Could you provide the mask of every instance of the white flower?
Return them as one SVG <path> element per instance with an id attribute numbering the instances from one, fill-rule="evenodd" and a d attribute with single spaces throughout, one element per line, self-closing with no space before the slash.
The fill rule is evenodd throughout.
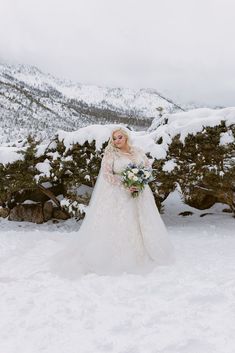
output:
<path id="1" fill-rule="evenodd" d="M 144 174 L 146 178 L 149 178 L 151 174 L 149 173 L 151 172 L 145 171 Z"/>
<path id="2" fill-rule="evenodd" d="M 138 177 L 136 176 L 135 175 L 132 179 L 135 181 L 138 181 Z"/>
<path id="3" fill-rule="evenodd" d="M 138 169 L 137 168 L 133 168 L 132 171 L 133 173 L 137 174 L 138 173 Z"/>
<path id="4" fill-rule="evenodd" d="M 129 178 L 131 178 L 135 175 L 131 172 L 129 170 L 128 173 L 127 173 Z"/>

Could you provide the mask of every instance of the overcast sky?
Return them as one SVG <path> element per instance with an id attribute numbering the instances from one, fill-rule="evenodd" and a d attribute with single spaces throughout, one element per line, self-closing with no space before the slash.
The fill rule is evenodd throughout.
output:
<path id="1" fill-rule="evenodd" d="M 111 86 L 154 88 L 170 97 L 183 102 L 195 101 L 207 104 L 235 106 L 235 0 L 229 0 L 0 0 L 0 59 L 12 63 L 22 63 L 35 65 L 44 71 L 83 83 Z"/>

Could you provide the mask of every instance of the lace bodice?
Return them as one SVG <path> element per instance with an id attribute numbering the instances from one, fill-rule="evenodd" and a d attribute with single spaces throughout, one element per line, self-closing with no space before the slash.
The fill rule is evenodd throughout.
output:
<path id="1" fill-rule="evenodd" d="M 112 152 L 105 149 L 104 155 L 102 161 L 101 167 L 102 169 L 102 173 L 106 181 L 113 185 L 121 186 L 122 184 L 120 173 L 126 168 L 129 163 L 134 163 L 138 164 L 143 163 L 147 167 L 151 167 L 151 161 L 147 157 L 142 149 L 136 146 L 132 146 L 131 153 L 126 153 L 119 151 Z"/>

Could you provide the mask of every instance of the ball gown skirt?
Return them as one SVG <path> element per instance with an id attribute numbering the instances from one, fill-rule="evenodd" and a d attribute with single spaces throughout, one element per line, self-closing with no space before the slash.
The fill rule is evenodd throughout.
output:
<path id="1" fill-rule="evenodd" d="M 122 273 L 145 273 L 160 265 L 168 265 L 174 263 L 174 251 L 168 235 L 167 230 L 156 205 L 152 191 L 147 184 L 138 197 L 133 198 L 130 192 L 122 185 L 120 173 L 131 162 L 150 164 L 146 156 L 142 150 L 136 147 L 131 157 L 120 153 L 105 152 L 99 173 L 85 217 L 75 238 L 70 241 L 67 247 L 54 256 L 51 263 L 51 269 L 59 275 L 70 277 L 78 277 L 83 274 L 94 273 L 102 275 L 114 275 Z"/>

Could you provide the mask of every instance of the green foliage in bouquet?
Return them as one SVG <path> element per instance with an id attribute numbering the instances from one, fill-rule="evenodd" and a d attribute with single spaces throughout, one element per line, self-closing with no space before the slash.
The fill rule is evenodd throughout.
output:
<path id="1" fill-rule="evenodd" d="M 137 197 L 141 191 L 143 191 L 144 188 L 146 184 L 153 180 L 152 172 L 150 168 L 145 167 L 142 163 L 142 165 L 137 165 L 133 163 L 130 163 L 125 170 L 121 173 L 123 184 L 125 187 L 129 188 L 133 186 L 134 187 L 138 188 L 138 191 L 134 191 L 131 193 L 132 197 Z"/>

